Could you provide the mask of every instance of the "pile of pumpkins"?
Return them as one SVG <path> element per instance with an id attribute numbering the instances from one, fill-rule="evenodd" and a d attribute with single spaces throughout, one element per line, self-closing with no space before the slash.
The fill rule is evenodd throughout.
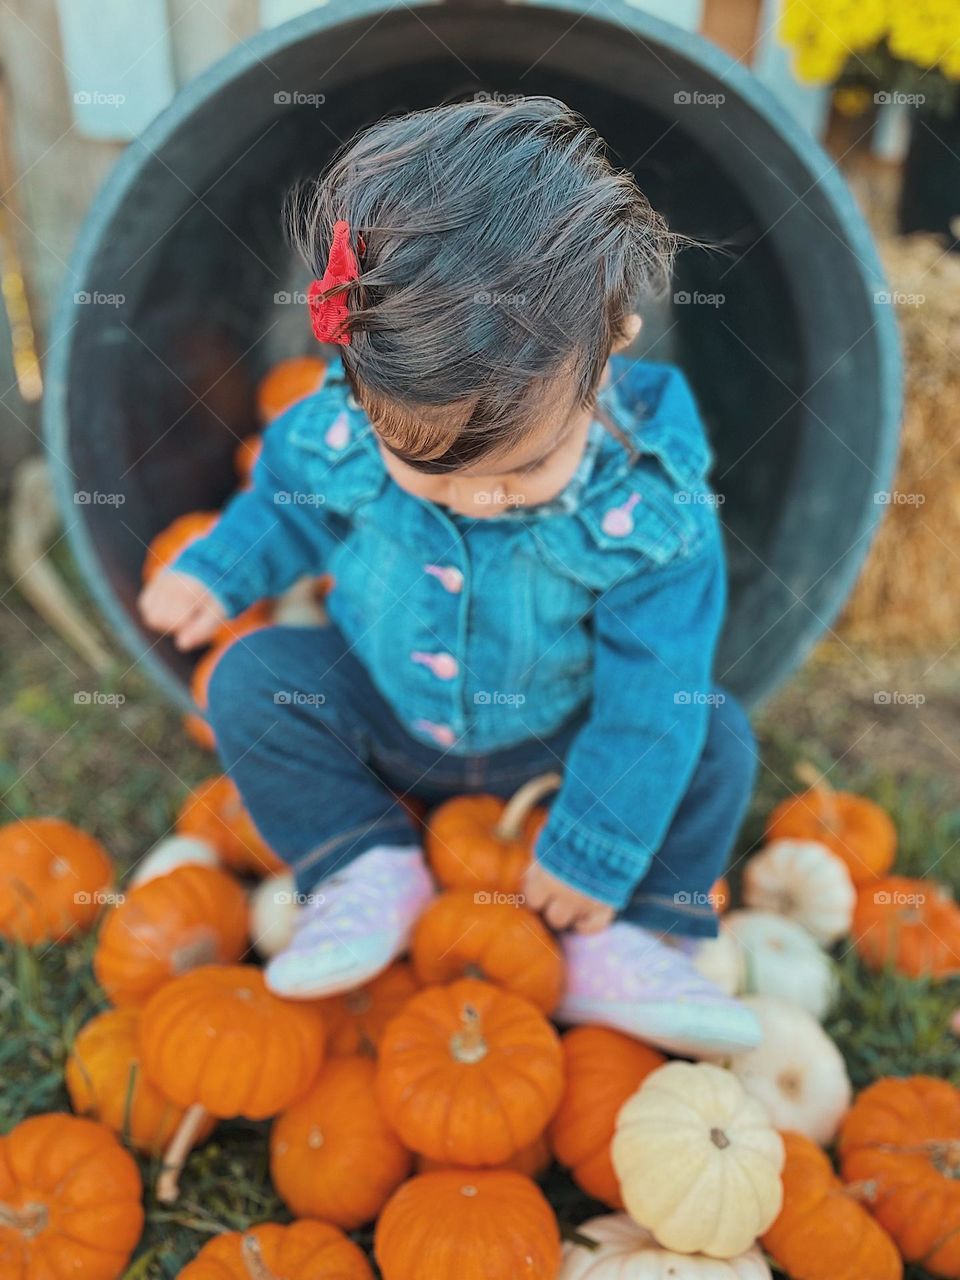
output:
<path id="1" fill-rule="evenodd" d="M 742 908 L 724 913 L 720 938 L 705 950 L 700 963 L 752 1005 L 765 1029 L 762 1047 L 722 1062 L 667 1061 L 656 1049 L 599 1025 L 558 1032 L 550 1020 L 565 983 L 561 948 L 541 920 L 515 899 L 544 815 L 533 784 L 507 804 L 490 796 L 457 797 L 427 816 L 423 841 L 440 891 L 415 927 L 409 954 L 363 988 L 323 1001 L 289 1002 L 272 995 L 248 955 L 253 900 L 280 908 L 254 944 L 267 953 L 283 943 L 293 896 L 229 779 L 214 776 L 185 798 L 173 835 L 146 856 L 123 892 L 117 892 L 111 859 L 93 837 L 58 819 L 21 820 L 0 827 L 0 934 L 24 944 L 55 943 L 97 926 L 92 968 L 110 1006 L 79 1029 L 66 1064 L 66 1085 L 75 1113 L 28 1117 L 0 1142 L 0 1275 L 117 1280 L 135 1249 L 143 1228 L 143 1185 L 132 1151 L 163 1158 L 153 1197 L 171 1204 L 188 1153 L 230 1117 L 270 1120 L 270 1177 L 294 1219 L 216 1236 L 179 1273 L 184 1280 L 372 1280 L 371 1263 L 348 1233 L 374 1222 L 374 1256 L 385 1280 L 647 1280 L 762 1280 L 773 1263 L 794 1280 L 897 1280 L 906 1258 L 943 1277 L 960 1277 L 960 1089 L 935 1078 L 880 1079 L 853 1100 L 843 1060 L 818 1023 L 833 995 L 832 961 L 823 946 L 851 936 L 865 964 L 919 974 L 948 972 L 943 925 L 958 938 L 960 912 L 927 881 L 888 876 L 896 839 L 888 816 L 863 797 L 829 792 L 823 779 L 774 810 L 765 846 L 746 863 Z M 611 1212 L 562 1229 L 537 1181 L 555 1161 Z M 822 1148 L 836 1143 L 839 1173 Z"/>

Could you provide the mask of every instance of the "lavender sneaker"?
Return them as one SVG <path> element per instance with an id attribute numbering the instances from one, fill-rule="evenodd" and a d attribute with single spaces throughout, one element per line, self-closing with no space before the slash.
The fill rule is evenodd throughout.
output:
<path id="1" fill-rule="evenodd" d="M 407 948 L 412 927 L 435 892 L 421 850 L 404 847 L 377 846 L 317 886 L 314 899 L 300 908 L 290 943 L 270 960 L 264 971 L 268 988 L 278 995 L 293 999 L 316 999 L 349 990 L 370 981 Z"/>
<path id="2" fill-rule="evenodd" d="M 568 966 L 567 992 L 555 1016 L 559 1022 L 574 1024 L 598 1024 L 611 1027 L 677 1055 L 694 1058 L 741 1053 L 756 1047 L 762 1039 L 760 1024 L 751 1011 L 700 974 L 684 950 L 666 944 L 650 931 L 625 922 L 616 922 L 604 931 L 593 935 L 565 934 L 562 942 Z"/>

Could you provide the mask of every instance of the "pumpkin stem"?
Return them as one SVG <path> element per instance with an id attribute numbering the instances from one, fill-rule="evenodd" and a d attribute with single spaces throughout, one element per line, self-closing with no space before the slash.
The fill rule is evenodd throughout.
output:
<path id="1" fill-rule="evenodd" d="M 818 818 L 820 826 L 829 833 L 836 834 L 840 827 L 839 815 L 835 791 L 828 781 L 826 775 L 810 762 L 800 762 L 795 767 L 795 776 L 817 796 L 822 807 L 822 811 Z"/>
<path id="2" fill-rule="evenodd" d="M 480 1015 L 472 1005 L 465 1005 L 461 1013 L 462 1028 L 450 1037 L 450 1050 L 455 1060 L 461 1064 L 472 1065 L 481 1061 L 488 1054 L 488 1047 L 482 1033 Z"/>
<path id="3" fill-rule="evenodd" d="M 19 1231 L 27 1240 L 32 1240 L 47 1228 L 49 1221 L 49 1212 L 46 1204 L 33 1202 L 19 1208 L 0 1202 L 0 1226 Z"/>
<path id="4" fill-rule="evenodd" d="M 844 1191 L 860 1203 L 868 1206 L 875 1205 L 879 1194 L 879 1185 L 875 1179 L 865 1179 L 844 1184 Z"/>
<path id="5" fill-rule="evenodd" d="M 171 956 L 171 967 L 175 975 L 179 975 L 202 965 L 214 963 L 219 959 L 216 938 L 211 930 L 204 929 L 200 935 L 173 949 Z"/>
<path id="6" fill-rule="evenodd" d="M 562 783 L 562 776 L 556 772 L 548 772 L 530 780 L 517 790 L 506 805 L 494 830 L 497 839 L 505 842 L 520 839 L 524 822 L 533 808 L 540 799 L 559 789 Z"/>
<path id="7" fill-rule="evenodd" d="M 175 1203 L 179 1195 L 179 1178 L 188 1155 L 209 1113 L 201 1104 L 192 1104 L 186 1111 L 164 1154 L 162 1169 L 157 1181 L 156 1194 L 157 1200 L 163 1204 Z"/>
<path id="8" fill-rule="evenodd" d="M 718 1127 L 713 1127 L 710 1131 L 710 1138 L 713 1144 L 720 1150 L 724 1150 L 730 1146 L 730 1139 L 724 1131 Z"/>
<path id="9" fill-rule="evenodd" d="M 259 1241 L 251 1234 L 244 1234 L 241 1243 L 241 1254 L 245 1269 L 250 1280 L 279 1280 L 266 1264 Z"/>

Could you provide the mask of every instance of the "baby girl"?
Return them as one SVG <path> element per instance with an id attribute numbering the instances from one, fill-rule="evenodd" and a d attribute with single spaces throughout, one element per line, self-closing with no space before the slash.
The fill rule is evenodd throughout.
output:
<path id="1" fill-rule="evenodd" d="M 637 307 L 667 286 L 677 241 L 628 175 L 612 168 L 599 137 L 559 101 L 537 98 L 510 103 L 468 102 L 392 119 L 368 129 L 289 207 L 293 236 L 319 279 L 309 290 L 315 335 L 339 350 L 318 392 L 293 406 L 267 429 L 251 487 L 232 500 L 219 522 L 143 592 L 143 618 L 186 650 L 210 640 L 223 620 L 307 575 L 333 574 L 327 627 L 269 627 L 239 640 L 218 662 L 209 689 L 209 713 L 221 755 L 262 835 L 294 871 L 300 905 L 293 941 L 266 968 L 270 988 L 289 998 L 318 998 L 365 983 L 407 948 L 411 926 L 434 892 L 415 827 L 398 796 L 416 796 L 431 805 L 462 792 L 509 794 L 532 776 L 559 769 L 564 777 L 522 888 L 526 903 L 562 934 L 569 983 L 558 1021 L 603 1023 L 688 1056 L 744 1050 L 760 1039 L 754 1015 L 700 975 L 697 952 L 718 930 L 710 889 L 726 864 L 753 784 L 754 742 L 743 711 L 713 684 L 712 662 L 726 602 L 724 561 L 717 512 L 706 479 L 711 459 L 692 394 L 677 369 L 621 355 L 641 327 Z"/>

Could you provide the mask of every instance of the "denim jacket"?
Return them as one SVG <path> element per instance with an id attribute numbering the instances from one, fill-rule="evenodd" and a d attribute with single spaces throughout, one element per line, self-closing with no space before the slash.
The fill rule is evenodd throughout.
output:
<path id="1" fill-rule="evenodd" d="M 303 575 L 330 572 L 335 580 L 328 612 L 412 736 L 456 753 L 485 753 L 552 734 L 577 715 L 584 719 L 565 763 L 565 780 L 538 845 L 538 858 L 552 873 L 611 906 L 622 907 L 650 864 L 692 776 L 705 740 L 713 656 L 725 604 L 725 575 L 716 506 L 705 480 L 711 458 L 693 398 L 681 373 L 673 367 L 615 357 L 598 402 L 622 438 L 594 422 L 579 470 L 557 499 L 528 509 L 516 506 L 484 520 L 461 517 L 401 490 L 385 470 L 371 425 L 349 390 L 339 360 L 333 363 L 319 392 L 293 406 L 267 429 L 251 488 L 235 496 L 211 533 L 182 552 L 175 567 L 200 579 L 233 615 L 258 599 L 277 594 Z"/>

